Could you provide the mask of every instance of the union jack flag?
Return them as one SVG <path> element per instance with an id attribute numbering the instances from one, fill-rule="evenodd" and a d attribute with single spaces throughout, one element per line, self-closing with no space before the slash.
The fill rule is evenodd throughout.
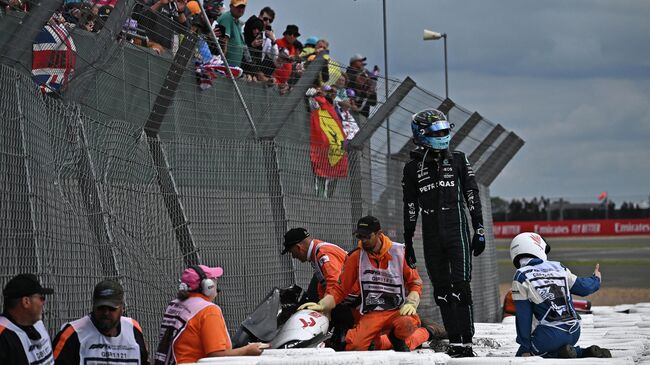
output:
<path id="1" fill-rule="evenodd" d="M 69 79 L 74 70 L 76 62 L 76 49 L 74 43 L 67 30 L 61 25 L 53 24 L 55 25 L 45 25 L 35 39 L 33 45 L 32 78 L 39 87 L 43 94 L 60 90 Z"/>

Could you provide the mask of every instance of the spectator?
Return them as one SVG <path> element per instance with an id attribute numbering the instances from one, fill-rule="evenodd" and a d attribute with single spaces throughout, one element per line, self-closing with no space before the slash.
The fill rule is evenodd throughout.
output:
<path id="1" fill-rule="evenodd" d="M 540 235 L 530 232 L 518 234 L 512 241 L 510 247 L 510 256 L 514 265 L 517 269 L 512 282 L 512 296 L 516 309 L 516 320 L 517 342 L 520 346 L 515 356 L 539 356 L 551 358 L 563 358 L 590 357 L 611 358 L 610 351 L 594 345 L 584 349 L 578 346 L 574 347 L 580 336 L 580 317 L 575 311 L 571 294 L 586 296 L 598 291 L 601 284 L 601 274 L 597 263 L 592 277 L 578 277 L 558 261 L 546 261 L 550 248 Z M 533 321 L 538 325 L 533 328 Z"/>
<path id="2" fill-rule="evenodd" d="M 19 274 L 8 281 L 3 290 L 3 311 L 0 317 L 0 364 L 22 365 L 35 364 L 49 364 L 53 363 L 52 348 L 49 335 L 42 321 L 43 308 L 45 301 L 45 295 L 53 294 L 53 289 L 42 287 L 35 275 L 31 274 Z"/>
<path id="3" fill-rule="evenodd" d="M 276 37 L 273 31 L 272 24 L 275 17 L 275 11 L 267 6 L 262 9 L 259 14 L 259 18 L 264 22 L 263 43 L 262 48 L 262 70 L 266 78 L 270 78 L 275 68 L 275 62 L 279 52 L 276 42 Z"/>
<path id="4" fill-rule="evenodd" d="M 355 101 L 358 112 L 368 118 L 370 112 L 370 108 L 377 104 L 376 81 L 365 71 L 356 76 L 356 85 L 357 89 L 354 89 L 356 94 Z"/>
<path id="5" fill-rule="evenodd" d="M 298 55 L 298 51 L 295 45 L 297 38 L 300 37 L 299 28 L 295 25 L 287 25 L 282 37 L 277 42 L 279 49 L 279 53 L 277 66 L 273 74 L 277 84 L 281 85 L 286 84 L 288 85 L 289 79 L 293 70 L 293 63 Z"/>
<path id="6" fill-rule="evenodd" d="M 316 50 L 316 45 L 319 40 L 318 37 L 312 36 L 308 38 L 307 38 L 304 44 L 304 46 L 302 51 L 299 55 L 299 57 L 303 60 L 307 60 L 310 55 L 315 55 L 317 51 Z"/>
<path id="7" fill-rule="evenodd" d="M 122 315 L 124 311 L 124 290 L 118 282 L 110 280 L 104 280 L 96 285 L 93 292 L 93 307 L 91 313 L 79 319 L 64 325 L 54 339 L 53 346 L 56 350 L 54 354 L 55 365 L 73 365 L 107 361 L 114 361 L 119 358 L 123 363 L 144 364 L 149 364 L 147 347 L 139 323 L 133 319 Z M 110 344 L 110 348 L 96 344 Z"/>
<path id="8" fill-rule="evenodd" d="M 215 21 L 223 14 L 224 10 L 223 1 L 221 0 L 203 0 L 203 7 L 208 18 L 211 24 Z M 221 37 L 221 33 L 216 36 Z"/>
<path id="9" fill-rule="evenodd" d="M 171 50 L 173 54 L 177 51 L 179 43 L 179 34 L 189 28 L 189 18 L 185 11 L 190 12 L 186 8 L 186 0 L 149 0 L 150 8 L 146 9 L 141 17 L 136 17 L 140 24 L 146 30 L 148 38 L 151 42 L 159 44 L 166 49 Z"/>
<path id="10" fill-rule="evenodd" d="M 341 120 L 346 137 L 346 144 L 349 140 L 353 139 L 360 129 L 353 116 L 350 111 L 352 102 L 348 99 L 344 99 L 337 102 L 337 111 Z"/>
<path id="11" fill-rule="evenodd" d="M 94 30 L 95 31 L 97 32 L 101 30 L 104 26 L 114 7 L 107 5 L 102 6 L 98 8 L 96 7 L 99 5 L 95 5 L 95 8 L 97 8 L 97 17 L 95 21 Z"/>
<path id="12" fill-rule="evenodd" d="M 383 332 L 388 332 L 388 337 L 395 351 L 410 351 L 408 343 L 415 340 L 416 330 L 420 324 L 420 320 L 416 312 L 422 288 L 422 281 L 416 269 L 409 267 L 406 262 L 404 245 L 392 242 L 382 231 L 378 219 L 370 215 L 359 219 L 355 235 L 359 240 L 359 249 L 353 251 L 345 262 L 338 282 L 332 288 L 328 287 L 325 296 L 317 303 L 305 303 L 299 309 L 305 308 L 328 313 L 349 294 L 360 293 L 361 301 L 360 310 L 363 314 L 356 325 L 346 334 L 346 350 L 367 351 L 376 337 Z"/>
<path id="13" fill-rule="evenodd" d="M 316 45 L 316 52 L 323 52 L 323 57 L 327 60 L 328 66 L 327 80 L 325 83 L 329 85 L 335 85 L 338 80 L 342 74 L 342 66 L 336 61 L 330 57 L 329 52 L 329 42 L 324 39 L 319 39 Z M 340 86 L 336 87 L 340 90 Z"/>
<path id="14" fill-rule="evenodd" d="M 28 12 L 29 10 L 29 6 L 28 1 L 24 0 L 0 0 L 0 7 L 4 11 L 2 12 L 7 13 L 11 11 Z"/>
<path id="15" fill-rule="evenodd" d="M 218 23 L 224 27 L 224 32 L 223 36 L 224 40 L 223 45 L 223 51 L 226 57 L 227 62 L 229 66 L 240 67 L 242 62 L 245 44 L 240 21 L 239 19 L 244 15 L 247 3 L 247 0 L 231 0 L 230 5 L 230 11 L 225 13 L 218 18 Z"/>
<path id="16" fill-rule="evenodd" d="M 161 322 L 159 343 L 155 356 L 156 364 L 174 364 L 193 363 L 202 358 L 208 357 L 260 355 L 267 345 L 259 343 L 252 343 L 240 348 L 233 349 L 223 315 L 220 307 L 213 303 L 218 293 L 216 280 L 223 275 L 223 269 L 219 267 L 210 267 L 203 265 L 194 265 L 184 270 L 181 276 L 181 282 L 176 299 L 169 303 Z"/>
<path id="17" fill-rule="evenodd" d="M 263 41 L 263 33 L 264 25 L 263 21 L 253 14 L 246 22 L 244 29 L 244 36 L 245 42 L 248 48 L 248 54 L 250 59 L 242 65 L 242 67 L 249 81 L 267 81 L 262 69 Z"/>
<path id="18" fill-rule="evenodd" d="M 357 83 L 357 77 L 364 72 L 364 70 L 366 63 L 366 57 L 360 54 L 355 54 L 350 58 L 349 65 L 346 70 L 346 74 L 348 79 L 348 87 L 352 88 L 355 92 L 359 93 L 359 87 Z"/>

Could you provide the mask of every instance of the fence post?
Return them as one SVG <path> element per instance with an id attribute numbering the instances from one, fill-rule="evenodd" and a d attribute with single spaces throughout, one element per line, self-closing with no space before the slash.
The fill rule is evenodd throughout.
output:
<path id="1" fill-rule="evenodd" d="M 87 217 L 90 228 L 94 235 L 98 243 L 98 253 L 102 268 L 105 277 L 110 278 L 116 278 L 120 275 L 114 250 L 115 244 L 113 235 L 110 224 L 110 215 L 106 202 L 101 193 L 97 180 L 96 170 L 90 153 L 85 128 L 81 119 L 81 112 L 79 106 L 74 106 L 72 119 L 71 117 L 69 126 L 76 130 L 75 136 L 80 152 L 77 160 L 79 189 L 88 213 Z"/>

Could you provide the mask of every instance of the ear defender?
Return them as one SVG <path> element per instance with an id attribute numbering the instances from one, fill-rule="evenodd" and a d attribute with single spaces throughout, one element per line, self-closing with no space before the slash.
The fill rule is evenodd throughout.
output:
<path id="1" fill-rule="evenodd" d="M 216 284 L 214 280 L 207 278 L 205 272 L 197 265 L 193 265 L 189 268 L 192 268 L 199 276 L 200 282 L 197 291 L 200 291 L 204 295 L 210 297 L 214 297 L 217 293 Z"/>

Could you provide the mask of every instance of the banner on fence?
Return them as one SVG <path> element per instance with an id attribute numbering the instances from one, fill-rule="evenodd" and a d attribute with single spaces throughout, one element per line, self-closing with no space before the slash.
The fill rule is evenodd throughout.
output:
<path id="1" fill-rule="evenodd" d="M 522 232 L 535 232 L 546 237 L 596 236 L 614 236 L 637 235 L 650 235 L 650 219 L 612 219 L 608 220 L 580 220 L 558 221 L 532 221 L 510 222 L 494 222 L 494 234 L 495 238 L 511 238 Z"/>

